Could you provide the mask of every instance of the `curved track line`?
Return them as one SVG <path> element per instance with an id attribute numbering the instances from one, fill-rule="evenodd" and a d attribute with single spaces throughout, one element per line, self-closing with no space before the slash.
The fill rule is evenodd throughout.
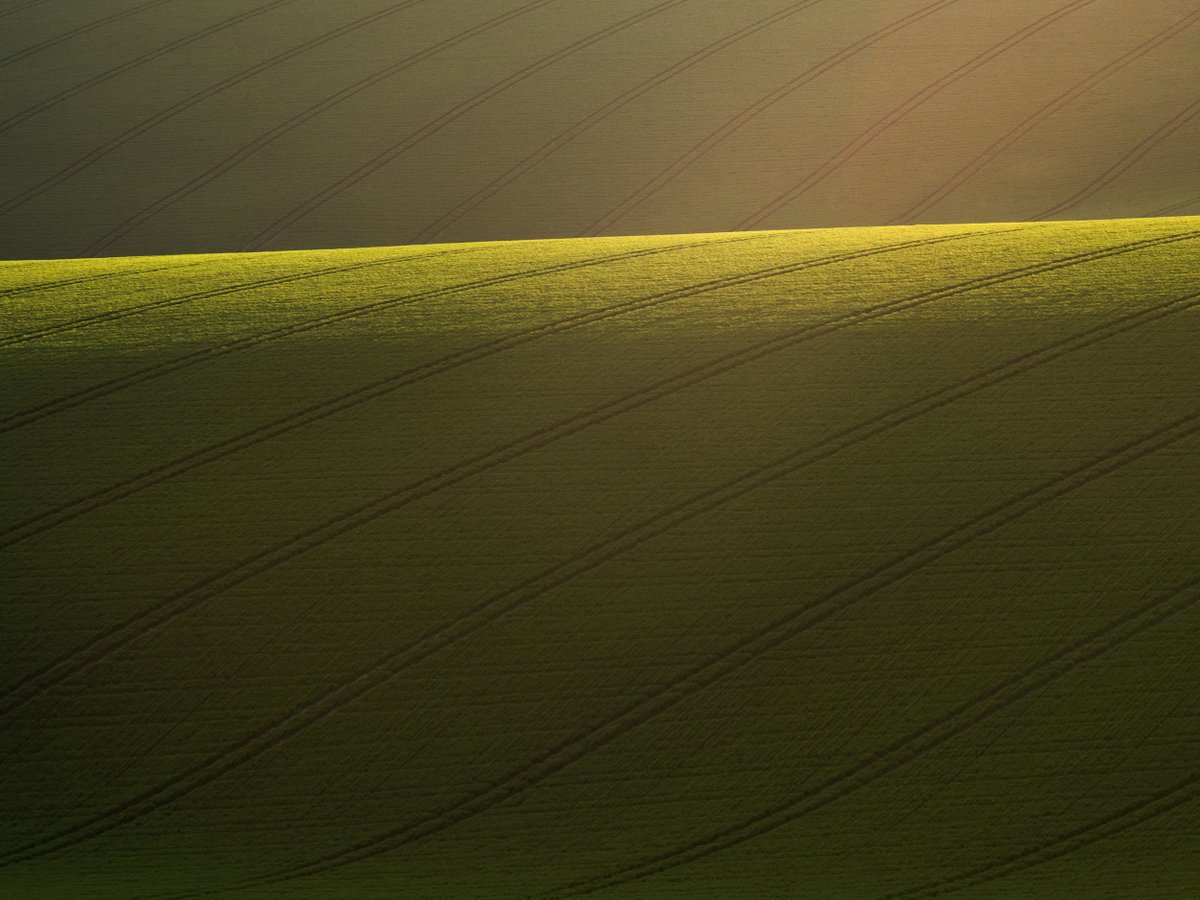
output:
<path id="1" fill-rule="evenodd" d="M 825 0 L 802 0 L 742 28 L 692 53 L 645 81 L 618 96 L 583 119 L 561 132 L 414 236 L 411 242 L 418 243 L 429 241 L 495 195 L 570 142 L 651 90 L 686 72 L 701 62 L 752 35 L 768 28 Z"/>
<path id="2" fill-rule="evenodd" d="M 871 784 L 931 752 L 985 720 L 1076 671 L 1093 660 L 1200 603 L 1200 578 L 1194 578 L 1137 610 L 1123 616 L 1085 638 L 1068 645 L 985 690 L 946 713 L 815 786 L 725 828 L 602 876 L 580 880 L 545 893 L 546 897 L 580 896 L 638 881 L 689 864 L 768 834 Z M 928 888 L 921 888 L 895 896 L 907 896 Z"/>
<path id="3" fill-rule="evenodd" d="M 545 334 L 566 330 L 565 325 L 584 324 L 617 311 L 631 311 L 639 301 L 626 302 L 505 335 L 400 372 L 284 416 L 140 473 L 136 476 L 0 530 L 0 550 L 86 512 L 202 465 L 219 459 L 337 411 L 341 411 L 393 390 Z M 730 239 L 689 242 L 601 256 L 506 274 L 378 301 L 258 333 L 175 358 L 26 409 L 0 421 L 0 434 L 155 378 L 231 353 L 316 329 L 335 322 L 367 316 L 394 307 L 498 285 L 677 251 L 755 240 L 751 235 Z M 420 257 L 475 251 L 469 248 Z"/>
<path id="4" fill-rule="evenodd" d="M 687 3 L 692 0 L 662 0 L 653 6 L 568 45 L 530 64 L 472 96 L 374 156 L 352 172 L 339 179 L 274 221 L 250 240 L 243 249 L 252 250 L 263 249 L 293 225 L 440 130 L 508 89 L 517 85 L 543 70 L 587 48 L 635 25 Z"/>
<path id="5" fill-rule="evenodd" d="M 177 2 L 177 0 L 149 0 L 131 8 L 112 14 L 39 42 L 0 58 L 0 69 L 56 45 L 114 22 L 134 15 L 145 10 L 172 2 Z"/>
<path id="6" fill-rule="evenodd" d="M 1108 78 L 1200 21 L 1200 9 L 1185 16 L 1170 26 L 1111 62 L 1021 120 L 1017 125 L 963 167 L 938 188 L 888 222 L 892 225 L 909 222 L 941 203 L 1011 146 L 1057 112 L 1065 108 Z"/>
<path id="7" fill-rule="evenodd" d="M 146 302 L 91 315 L 1 338 L 0 348 L 22 344 L 127 318 L 203 300 L 278 285 L 313 279 L 327 275 L 344 273 L 432 256 L 444 255 L 445 250 L 428 254 L 400 254 L 379 259 L 327 267 L 199 291 L 185 295 Z M 0 432 L 12 429 L 10 416 L 0 420 Z"/>
<path id="8" fill-rule="evenodd" d="M 1147 217 L 1165 217 L 1192 206 L 1200 206 L 1200 195 L 1185 201 L 1161 208 L 1154 212 L 1147 214 Z"/>
<path id="9" fill-rule="evenodd" d="M 1200 797 L 1200 773 L 1195 773 L 1143 799 L 1011 856 L 960 874 L 898 893 L 888 895 L 889 898 L 944 895 L 995 881 L 1025 869 L 1031 868 L 1075 852 L 1101 840 L 1109 838 L 1167 813 Z"/>
<path id="10" fill-rule="evenodd" d="M 8 10 L 0 11 L 0 19 L 43 4 L 50 0 L 30 0 L 30 1 L 16 6 Z"/>
<path id="11" fill-rule="evenodd" d="M 287 5 L 293 4 L 298 0 L 272 0 L 264 4 L 141 54 L 128 61 L 75 85 L 1 121 L 0 133 L 5 132 L 54 106 L 133 69 L 202 39 Z"/>
<path id="12" fill-rule="evenodd" d="M 183 99 L 124 131 L 109 141 L 92 150 L 84 156 L 15 196 L 0 204 L 0 215 L 8 213 L 85 170 L 111 153 L 125 146 L 148 131 L 179 114 L 218 94 L 311 50 L 426 1 L 422 0 L 405 0 L 384 9 L 358 19 L 304 42 L 241 71 Z"/>
<path id="13" fill-rule="evenodd" d="M 596 424 L 801 341 L 959 292 L 1021 277 L 1034 269 L 1050 271 L 1054 265 L 1042 264 L 1005 273 L 847 313 L 715 359 L 511 440 L 411 483 L 395 488 L 297 533 L 155 603 L 5 688 L 0 695 L 0 716 L 6 715 L 57 683 L 229 589 L 408 504 Z M 765 280 L 814 266 L 813 260 L 789 266 L 779 266 L 696 285 L 670 293 L 678 300 L 689 290 L 690 295 Z M 976 236 L 967 232 L 920 243 L 928 244 Z M 322 418 L 338 411 L 336 407 L 321 409 L 313 418 Z M 874 248 L 875 253 L 886 253 L 913 245 Z M 1087 254 L 1090 259 L 1116 252 L 1111 249 Z M 1061 268 L 1083 260 L 1077 257 L 1058 264 Z M 1123 244 L 1127 252 L 1141 248 Z"/>
<path id="14" fill-rule="evenodd" d="M 968 75 L 1065 17 L 1092 4 L 1097 0 L 1074 0 L 1009 36 L 927 86 L 878 120 L 819 167 L 735 226 L 737 230 L 746 230 L 758 227 L 763 221 L 799 198 L 851 160 L 860 152 L 927 102 Z"/>
<path id="15" fill-rule="evenodd" d="M 1068 211 L 1109 185 L 1161 143 L 1200 114 L 1200 99 L 1197 99 L 1142 141 L 1110 167 L 1070 197 L 1051 207 L 1034 217 L 1035 221 L 1044 220 Z"/>
<path id="16" fill-rule="evenodd" d="M 357 81 L 291 117 L 235 151 L 207 170 L 110 229 L 86 248 L 81 255 L 90 256 L 100 254 L 114 243 L 152 218 L 190 196 L 258 152 L 312 119 L 379 83 L 446 50 L 522 16 L 559 0 L 529 0 L 514 9 L 455 34 Z"/>
<path id="17" fill-rule="evenodd" d="M 583 231 L 582 236 L 593 236 L 605 231 L 640 207 L 693 164 L 760 114 L 821 75 L 895 33 L 896 33 L 961 0 L 937 0 L 925 7 L 874 32 L 832 55 L 765 95 L 749 107 L 735 115 L 690 148 L 662 170 L 647 183 L 613 207 Z"/>
<path id="18" fill-rule="evenodd" d="M 21 285 L 0 290 L 0 298 L 11 298 L 37 292 L 81 285 L 122 277 L 133 277 L 160 272 L 184 269 L 201 265 L 211 264 L 212 260 L 207 259 L 186 263 L 181 263 L 145 269 L 104 272 L 53 281 Z"/>
<path id="19" fill-rule="evenodd" d="M 1200 430 L 1200 413 L 1196 413 L 1008 500 L 806 604 L 672 680 L 653 695 L 636 702 L 548 750 L 533 761 L 432 815 L 288 870 L 288 880 L 376 856 L 426 838 L 489 809 L 522 792 L 750 664 L 763 655 L 979 538 L 1141 456 Z M 1194 294 L 1163 304 L 1147 314 L 1137 313 L 1031 352 L 853 426 L 674 506 L 573 557 L 497 598 L 520 592 L 520 598 L 491 613 L 491 621 L 665 532 L 788 475 L 913 419 L 1117 334 L 1198 305 Z M 324 718 L 355 699 L 356 695 L 320 716 Z M 487 624 L 478 622 L 467 635 Z M 1164 433 L 1172 437 L 1162 444 Z"/>
<path id="20" fill-rule="evenodd" d="M 396 677 L 401 671 L 477 631 L 513 609 L 681 523 L 775 479 L 957 399 L 1031 370 L 1036 366 L 1152 321 L 1200 305 L 1196 293 L 1126 316 L 1016 358 L 836 434 L 784 458 L 789 472 L 774 472 L 770 478 L 761 481 L 763 473 L 780 467 L 780 462 L 760 468 L 681 503 L 525 582 L 419 639 L 416 643 L 390 654 L 323 695 L 295 709 L 185 773 L 83 823 L 15 851 L 38 856 L 70 846 L 150 813 L 210 782 L 312 726 Z M 514 777 L 493 784 L 488 793 L 500 786 L 511 787 Z M 394 832 L 370 843 L 394 839 Z M 458 625 L 458 634 L 446 634 Z M 797 462 L 797 457 L 806 454 L 808 458 Z M 481 794 L 469 799 L 478 803 Z M 415 825 L 400 831 L 410 833 Z"/>

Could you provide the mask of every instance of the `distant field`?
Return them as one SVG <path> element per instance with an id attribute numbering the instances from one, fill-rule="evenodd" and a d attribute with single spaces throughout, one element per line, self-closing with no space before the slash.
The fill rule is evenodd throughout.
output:
<path id="1" fill-rule="evenodd" d="M 0 264 L 0 761 L 0 896 L 22 897 L 726 898 L 759 897 L 1183 898 L 1200 882 L 1200 557 L 1200 216 L 1120 221 L 815 230 Z"/>
<path id="2" fill-rule="evenodd" d="M 205 0 L 41 0 L 0 6 L 0 258 L 36 258 L 859 225 L 1200 214 L 1200 0 L 605 0 Z"/>

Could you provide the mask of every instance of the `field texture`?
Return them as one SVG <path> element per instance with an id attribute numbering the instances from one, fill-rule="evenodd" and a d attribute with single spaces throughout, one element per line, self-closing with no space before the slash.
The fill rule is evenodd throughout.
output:
<path id="1" fill-rule="evenodd" d="M 0 595 L 0 896 L 13 897 L 743 898 L 1023 897 L 1172 898 L 1194 895 L 1200 871 L 1200 217 L 737 233 L 0 265 Z"/>
<path id="2" fill-rule="evenodd" d="M 0 0 L 0 258 L 35 258 L 403 244 L 451 241 L 969 221 L 1013 221 L 1200 214 L 1200 0 L 384 0 Z"/>

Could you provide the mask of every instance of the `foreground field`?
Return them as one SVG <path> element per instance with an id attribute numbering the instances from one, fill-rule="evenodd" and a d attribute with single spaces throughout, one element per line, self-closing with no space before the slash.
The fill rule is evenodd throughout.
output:
<path id="1" fill-rule="evenodd" d="M 1180 897 L 1200 882 L 1200 672 L 1195 651 L 1200 635 L 1200 217 L 1152 220 L 743 233 L 0 265 L 0 597 L 0 895 L 15 897 L 245 896 L 250 897 L 919 897 Z"/>
<path id="2" fill-rule="evenodd" d="M 1200 214 L 1200 0 L 655 0 L 68 0 L 0 1 L 0 258 L 59 257 L 857 225 Z"/>

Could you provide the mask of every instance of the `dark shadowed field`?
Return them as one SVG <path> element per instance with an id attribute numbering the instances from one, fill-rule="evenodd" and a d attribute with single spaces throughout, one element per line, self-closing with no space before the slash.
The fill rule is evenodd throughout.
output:
<path id="1" fill-rule="evenodd" d="M 0 596 L 0 895 L 13 898 L 286 897 L 762 897 L 1181 898 L 1200 884 L 1197 642 L 1200 638 L 1200 217 L 1121 221 L 764 232 L 0 265 Z"/>

